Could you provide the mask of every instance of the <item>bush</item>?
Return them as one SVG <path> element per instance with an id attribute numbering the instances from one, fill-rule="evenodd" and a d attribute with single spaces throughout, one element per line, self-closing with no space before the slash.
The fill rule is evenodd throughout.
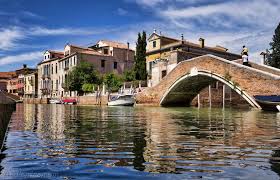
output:
<path id="1" fill-rule="evenodd" d="M 94 92 L 94 85 L 92 84 L 83 84 L 82 87 L 83 92 Z"/>
<path id="2" fill-rule="evenodd" d="M 117 75 L 113 73 L 108 73 L 110 74 L 106 74 L 104 77 L 104 82 L 107 87 L 109 91 L 114 92 L 118 91 L 120 87 L 121 87 L 123 83 L 123 79 L 122 77 Z"/>

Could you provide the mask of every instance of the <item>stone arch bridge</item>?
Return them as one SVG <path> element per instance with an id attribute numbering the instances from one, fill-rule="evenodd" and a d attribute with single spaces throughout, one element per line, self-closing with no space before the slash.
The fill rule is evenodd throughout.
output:
<path id="1" fill-rule="evenodd" d="M 260 109 L 259 105 L 254 98 L 255 95 L 280 95 L 280 70 L 268 66 L 251 63 L 253 67 L 248 67 L 240 64 L 240 61 L 231 61 L 212 55 L 205 55 L 180 62 L 167 76 L 163 78 L 161 82 L 155 86 L 147 89 L 137 94 L 136 98 L 137 104 L 149 104 L 165 106 L 185 106 L 190 105 L 191 101 L 195 98 L 200 91 L 208 86 L 212 83 L 218 81 L 223 83 L 231 88 L 241 96 L 252 106 Z"/>

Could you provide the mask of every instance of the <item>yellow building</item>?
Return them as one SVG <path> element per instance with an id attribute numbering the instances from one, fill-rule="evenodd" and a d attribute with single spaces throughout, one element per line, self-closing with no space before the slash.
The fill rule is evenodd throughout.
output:
<path id="1" fill-rule="evenodd" d="M 225 59 L 232 60 L 241 59 L 240 55 L 227 52 L 229 50 L 221 46 L 211 47 L 205 46 L 205 40 L 202 38 L 200 38 L 198 44 L 194 43 L 184 40 L 183 34 L 180 39 L 176 39 L 161 35 L 154 31 L 152 35 L 148 38 L 147 47 L 146 60 L 147 66 L 147 70 L 149 77 L 149 86 L 154 86 L 160 82 L 162 78 L 166 76 L 171 70 L 175 68 L 178 63 L 182 61 L 207 54 L 212 54 L 216 56 L 221 57 Z"/>

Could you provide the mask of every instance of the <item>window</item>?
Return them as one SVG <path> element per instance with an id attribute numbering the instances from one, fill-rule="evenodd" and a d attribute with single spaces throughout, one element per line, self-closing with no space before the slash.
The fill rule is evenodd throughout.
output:
<path id="1" fill-rule="evenodd" d="M 149 73 L 151 76 L 152 72 L 152 63 L 154 62 L 149 62 Z"/>
<path id="2" fill-rule="evenodd" d="M 117 64 L 119 63 L 115 62 L 114 63 L 114 69 L 117 69 Z"/>
<path id="3" fill-rule="evenodd" d="M 48 55 L 48 60 L 50 57 L 50 55 Z"/>
<path id="4" fill-rule="evenodd" d="M 101 60 L 101 67 L 104 68 L 105 68 L 105 60 Z"/>
<path id="5" fill-rule="evenodd" d="M 56 75 L 57 73 L 57 69 L 58 71 L 57 66 L 57 62 L 56 65 Z"/>
<path id="6" fill-rule="evenodd" d="M 153 41 L 153 48 L 157 47 L 156 46 L 156 41 Z"/>
<path id="7" fill-rule="evenodd" d="M 73 59 L 73 65 L 76 65 L 76 56 L 74 56 Z"/>
<path id="8" fill-rule="evenodd" d="M 52 58 L 55 58 L 54 54 L 52 54 Z"/>
<path id="9" fill-rule="evenodd" d="M 104 49 L 104 54 L 108 54 L 108 49 Z"/>
<path id="10" fill-rule="evenodd" d="M 53 63 L 51 66 L 51 74 L 53 74 Z"/>
<path id="11" fill-rule="evenodd" d="M 162 78 L 164 78 L 166 76 L 167 72 L 168 71 L 164 70 L 162 72 Z"/>

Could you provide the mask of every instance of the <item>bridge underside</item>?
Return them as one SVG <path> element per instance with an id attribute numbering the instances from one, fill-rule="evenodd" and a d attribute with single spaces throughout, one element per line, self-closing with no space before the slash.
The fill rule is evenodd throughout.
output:
<path id="1" fill-rule="evenodd" d="M 199 75 L 195 76 L 189 77 L 183 80 L 174 86 L 170 92 L 166 95 L 161 103 L 162 106 L 190 106 L 192 100 L 196 97 L 199 92 L 211 84 L 218 81 L 208 76 Z"/>

